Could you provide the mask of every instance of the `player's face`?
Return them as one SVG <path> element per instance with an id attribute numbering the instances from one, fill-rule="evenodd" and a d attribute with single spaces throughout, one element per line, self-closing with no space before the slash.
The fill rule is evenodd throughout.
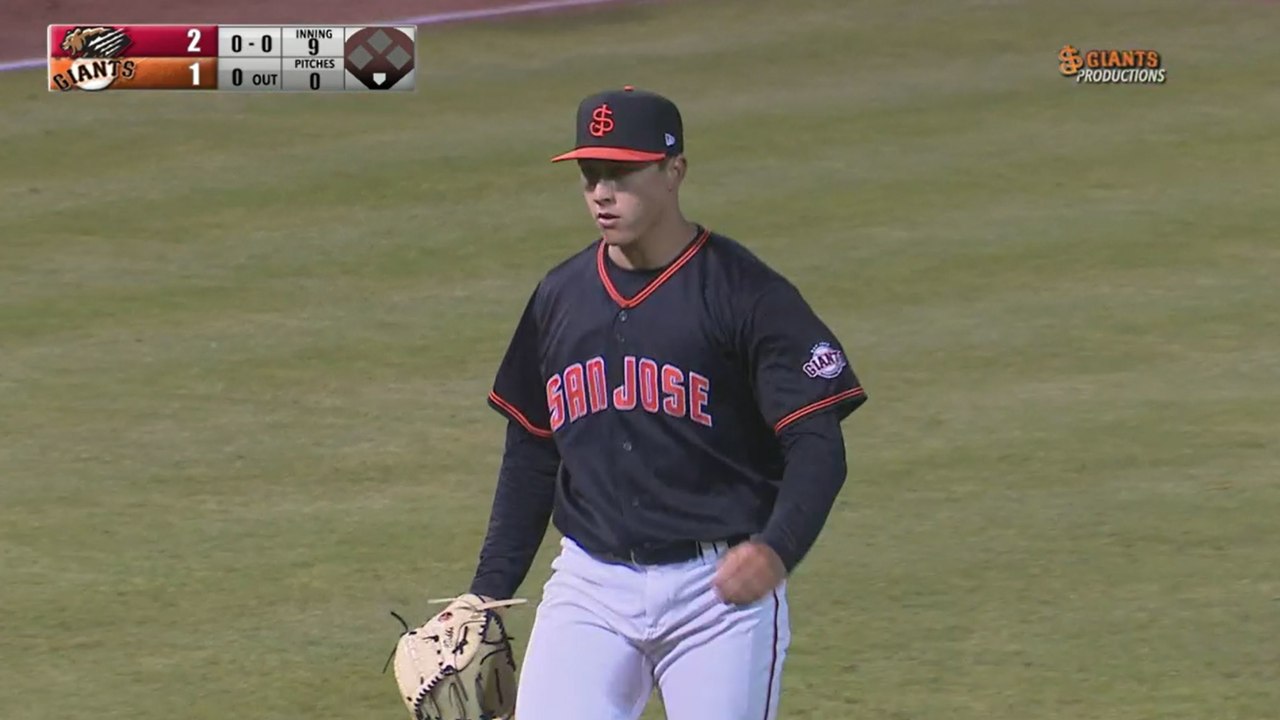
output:
<path id="1" fill-rule="evenodd" d="M 579 164 L 582 176 L 584 197 L 589 211 L 599 228 L 606 243 L 613 245 L 626 245 L 645 235 L 670 208 L 674 200 L 673 172 L 669 166 L 661 163 L 627 162 L 599 160 L 581 160 Z"/>

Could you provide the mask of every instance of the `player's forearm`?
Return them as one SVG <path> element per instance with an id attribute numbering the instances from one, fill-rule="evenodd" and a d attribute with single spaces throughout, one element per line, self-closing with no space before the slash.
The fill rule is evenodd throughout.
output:
<path id="1" fill-rule="evenodd" d="M 780 437 L 784 448 L 786 465 L 782 482 L 773 513 L 760 538 L 777 552 L 789 572 L 797 566 L 817 540 L 845 480 L 847 470 L 845 448 L 838 421 L 834 416 L 823 412 L 785 429 Z"/>
<path id="2" fill-rule="evenodd" d="M 470 591 L 479 595 L 500 599 L 511 598 L 525 578 L 546 532 L 554 503 L 555 477 L 559 464 L 559 457 L 553 440 L 533 436 L 515 422 L 508 426 L 506 444 L 492 507 L 488 529 Z"/>

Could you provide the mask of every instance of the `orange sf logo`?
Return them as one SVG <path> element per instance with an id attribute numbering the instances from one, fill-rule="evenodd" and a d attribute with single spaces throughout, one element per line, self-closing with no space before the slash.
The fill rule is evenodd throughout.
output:
<path id="1" fill-rule="evenodd" d="M 1084 62 L 1078 49 L 1068 44 L 1061 49 L 1058 55 L 1060 72 L 1065 76 L 1072 76 L 1078 73 Z"/>
<path id="2" fill-rule="evenodd" d="M 601 105 L 594 109 L 592 113 L 592 121 L 589 125 L 589 132 L 596 137 L 601 137 L 614 129 L 614 122 L 612 119 L 612 112 L 606 103 Z"/>

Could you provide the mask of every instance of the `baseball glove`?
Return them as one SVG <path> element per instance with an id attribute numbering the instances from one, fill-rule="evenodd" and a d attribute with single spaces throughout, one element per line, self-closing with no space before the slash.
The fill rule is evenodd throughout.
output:
<path id="1" fill-rule="evenodd" d="M 406 627 L 393 652 L 394 671 L 401 696 L 414 720 L 508 720 L 514 712 L 516 693 L 516 663 L 500 612 L 502 608 L 526 602 L 522 600 L 493 601 L 471 593 L 452 599 L 431 600 L 448 603 L 446 608 L 416 629 L 410 629 L 403 619 L 392 613 Z"/>

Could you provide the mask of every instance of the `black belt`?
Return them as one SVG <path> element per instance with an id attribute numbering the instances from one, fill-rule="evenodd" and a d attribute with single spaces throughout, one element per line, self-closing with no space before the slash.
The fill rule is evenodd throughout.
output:
<path id="1" fill-rule="evenodd" d="M 715 543 L 725 543 L 729 548 L 749 539 L 749 535 L 736 535 L 714 541 L 681 541 L 664 543 L 648 544 L 626 549 L 619 553 L 607 552 L 599 555 L 603 558 L 614 562 L 641 565 L 659 565 L 674 564 L 689 561 L 703 556 L 705 546 Z"/>

